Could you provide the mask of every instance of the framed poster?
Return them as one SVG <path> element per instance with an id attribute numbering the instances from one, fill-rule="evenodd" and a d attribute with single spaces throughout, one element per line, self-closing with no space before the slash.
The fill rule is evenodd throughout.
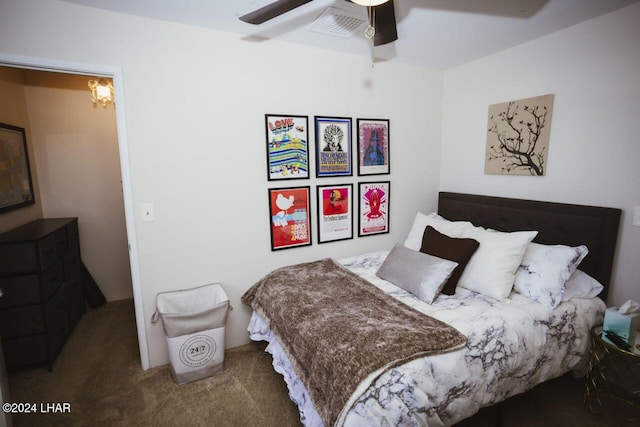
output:
<path id="1" fill-rule="evenodd" d="M 359 236 L 365 236 L 377 234 L 389 233 L 389 209 L 390 181 L 383 181 L 381 182 L 363 182 L 359 183 Z"/>
<path id="2" fill-rule="evenodd" d="M 271 246 L 272 251 L 301 246 L 311 245 L 310 206 L 310 186 L 304 186 L 302 187 L 276 188 L 268 190 L 269 196 L 269 203 Z"/>
<path id="3" fill-rule="evenodd" d="M 21 208 L 35 203 L 34 194 L 30 170 L 25 132 L 24 128 L 0 123 L 0 212 Z"/>
<path id="4" fill-rule="evenodd" d="M 352 118 L 330 117 L 321 117 L 315 116 L 316 165 L 316 177 L 345 176 L 352 176 L 352 132 L 351 128 Z"/>
<path id="5" fill-rule="evenodd" d="M 303 179 L 309 178 L 308 145 L 308 116 L 274 115 L 266 114 L 265 119 L 268 180 Z"/>
<path id="6" fill-rule="evenodd" d="M 390 173 L 389 120 L 385 119 L 357 119 L 358 139 L 358 175 L 381 175 Z"/>
<path id="7" fill-rule="evenodd" d="M 500 103 L 489 106 L 485 161 L 485 174 L 497 174 L 543 176 L 546 172 L 547 157 L 549 144 L 551 119 L 554 95 L 549 94 L 535 97 Z"/>
<path id="8" fill-rule="evenodd" d="M 317 186 L 317 215 L 318 243 L 324 243 L 333 241 L 353 239 L 353 184 L 343 184 L 341 185 L 333 185 Z"/>

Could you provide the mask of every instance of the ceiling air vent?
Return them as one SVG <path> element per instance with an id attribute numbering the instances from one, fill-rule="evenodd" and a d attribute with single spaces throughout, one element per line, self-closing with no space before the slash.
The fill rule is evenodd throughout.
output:
<path id="1" fill-rule="evenodd" d="M 344 38 L 348 38 L 359 32 L 363 31 L 367 24 L 367 19 L 358 13 L 347 11 L 329 6 L 308 28 L 308 30 L 320 33 L 332 35 Z"/>

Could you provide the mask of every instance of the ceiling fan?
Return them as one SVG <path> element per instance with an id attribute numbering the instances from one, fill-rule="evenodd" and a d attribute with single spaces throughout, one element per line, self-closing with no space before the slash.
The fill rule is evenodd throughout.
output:
<path id="1" fill-rule="evenodd" d="M 379 46 L 398 40 L 395 12 L 393 0 L 345 0 L 347 1 L 367 7 L 369 18 L 369 27 L 365 33 L 366 36 L 373 39 L 374 46 Z M 242 16 L 239 19 L 245 22 L 258 25 L 283 14 L 312 1 L 313 0 L 278 0 Z"/>

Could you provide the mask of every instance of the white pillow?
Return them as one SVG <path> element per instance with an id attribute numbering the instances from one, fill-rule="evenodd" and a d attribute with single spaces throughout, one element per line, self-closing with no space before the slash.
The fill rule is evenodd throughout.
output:
<path id="1" fill-rule="evenodd" d="M 420 299 L 431 304 L 438 295 L 458 263 L 440 258 L 407 248 L 398 242 L 394 247 L 376 273 L 377 276 L 413 294 Z"/>
<path id="2" fill-rule="evenodd" d="M 528 246 L 521 264 L 516 273 L 514 284 L 515 291 L 532 300 L 554 309 L 560 304 L 567 282 L 580 263 L 588 253 L 587 247 L 583 245 L 572 247 L 561 245 L 544 245 L 531 242 Z"/>
<path id="3" fill-rule="evenodd" d="M 426 215 L 420 212 L 418 212 L 408 236 L 404 243 L 405 246 L 416 251 L 421 249 L 424 232 L 427 226 L 431 226 L 439 232 L 448 236 L 451 237 L 457 238 L 462 236 L 463 229 L 469 226 L 473 226 L 470 222 L 462 221 L 449 221 L 435 213 L 433 213 Z"/>
<path id="4" fill-rule="evenodd" d="M 499 300 L 507 299 L 513 287 L 516 272 L 523 258 L 528 245 L 539 232 L 536 231 L 501 232 L 471 225 L 464 229 L 461 237 L 476 239 L 481 245 L 471 258 L 457 285 Z"/>
<path id="5" fill-rule="evenodd" d="M 576 269 L 570 277 L 565 287 L 565 290 L 562 296 L 562 302 L 568 301 L 573 298 L 595 298 L 601 293 L 604 288 L 605 287 L 595 279 L 586 273 L 578 269 Z"/>

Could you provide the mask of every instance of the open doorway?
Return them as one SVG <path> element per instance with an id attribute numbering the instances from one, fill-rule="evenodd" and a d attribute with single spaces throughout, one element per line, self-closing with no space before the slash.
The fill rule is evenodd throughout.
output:
<path id="1" fill-rule="evenodd" d="M 30 139 L 29 143 L 33 148 L 32 170 L 37 169 L 36 175 L 43 218 L 77 217 L 80 231 L 80 244 L 83 263 L 96 281 L 108 301 L 133 298 L 127 243 L 123 195 L 121 182 L 116 119 L 114 103 L 104 106 L 92 104 L 87 82 L 96 77 L 77 74 L 0 67 L 0 76 L 11 73 L 20 75 L 26 103 Z"/>
<path id="2" fill-rule="evenodd" d="M 117 144 L 115 151 L 119 161 L 118 169 L 105 172 L 118 175 L 120 215 L 102 215 L 99 209 L 91 210 L 92 200 L 95 206 L 99 189 L 84 188 L 78 191 L 80 198 L 86 198 L 79 203 L 88 205 L 82 207 L 87 223 L 102 224 L 109 221 L 121 221 L 125 229 L 124 244 L 118 242 L 124 251 L 117 256 L 126 258 L 126 271 L 129 281 L 120 289 L 111 289 L 104 294 L 109 298 L 114 300 L 133 296 L 135 308 L 139 350 L 142 368 L 147 369 L 149 364 L 142 306 L 138 268 L 133 207 L 132 202 L 127 143 L 124 125 L 124 109 L 121 71 L 117 69 L 107 67 L 65 63 L 41 59 L 15 57 L 0 54 L 0 66 L 24 70 L 33 101 L 42 96 L 58 97 L 56 90 L 61 89 L 60 85 L 87 85 L 88 76 L 99 76 L 113 79 L 116 95 L 116 102 L 120 102 L 115 110 L 115 132 Z M 89 158 L 97 161 L 92 165 L 73 168 L 76 172 L 85 168 L 102 168 L 104 159 L 100 151 L 80 144 L 82 137 L 76 135 L 75 141 L 64 133 L 65 126 L 73 126 L 71 116 L 68 123 L 59 123 L 60 127 L 57 131 L 49 133 L 45 138 L 52 144 L 37 150 L 36 159 L 30 160 L 39 162 L 38 168 L 42 170 L 46 180 L 39 190 L 43 193 L 47 192 L 45 199 L 47 205 L 43 210 L 43 216 L 56 216 L 65 209 L 65 198 L 55 194 L 63 181 L 83 180 L 58 165 L 63 159 L 89 162 Z M 93 109 L 87 87 L 87 108 Z M 85 151 L 80 156 L 73 148 Z M 63 109 L 65 105 L 56 105 L 54 109 Z M 48 115 L 45 107 L 39 114 Z M 101 262 L 93 260 L 95 266 Z"/>

